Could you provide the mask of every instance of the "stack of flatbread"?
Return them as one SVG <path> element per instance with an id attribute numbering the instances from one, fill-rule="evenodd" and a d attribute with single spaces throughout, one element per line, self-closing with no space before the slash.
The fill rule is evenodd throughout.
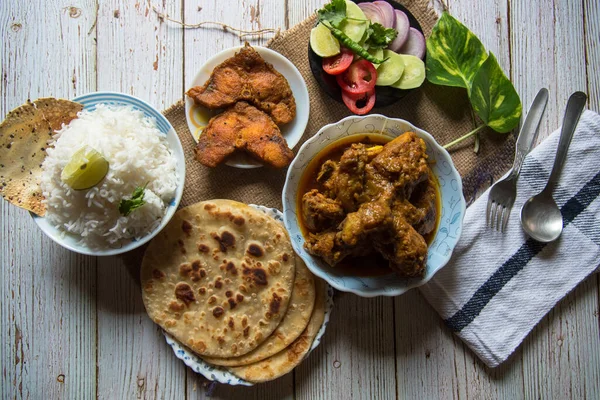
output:
<path id="1" fill-rule="evenodd" d="M 209 363 L 227 368 L 234 374 L 250 382 L 262 382 L 272 380 L 289 372 L 305 358 L 324 319 L 326 285 L 313 275 L 299 257 L 295 255 L 285 228 L 277 221 L 263 212 L 247 205 L 229 200 L 212 200 L 198 203 L 179 210 L 167 226 L 151 242 L 144 256 L 141 277 L 144 303 L 149 316 L 166 331 Z"/>

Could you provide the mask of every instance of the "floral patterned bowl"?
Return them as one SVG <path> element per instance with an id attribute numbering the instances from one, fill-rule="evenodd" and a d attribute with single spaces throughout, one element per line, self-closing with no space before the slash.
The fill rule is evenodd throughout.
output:
<path id="1" fill-rule="evenodd" d="M 356 294 L 363 297 L 386 296 L 396 296 L 404 293 L 410 289 L 424 284 L 440 269 L 448 262 L 461 234 L 466 205 L 462 190 L 462 182 L 459 174 L 455 168 L 448 152 L 441 147 L 430 134 L 401 119 L 388 118 L 382 115 L 373 114 L 366 116 L 351 116 L 329 125 L 324 126 L 319 132 L 303 144 L 288 170 L 283 195 L 284 222 L 292 240 L 293 247 L 313 273 L 322 278 L 335 288 L 339 290 Z M 319 258 L 311 255 L 304 248 L 305 241 L 299 225 L 297 211 L 297 196 L 301 176 L 312 159 L 323 149 L 338 139 L 356 134 L 373 133 L 380 133 L 393 139 L 407 131 L 413 131 L 426 142 L 431 167 L 439 182 L 441 199 L 441 213 L 437 230 L 428 250 L 428 258 L 424 278 L 402 278 L 392 273 L 379 276 L 352 276 L 339 269 L 333 268 Z"/>

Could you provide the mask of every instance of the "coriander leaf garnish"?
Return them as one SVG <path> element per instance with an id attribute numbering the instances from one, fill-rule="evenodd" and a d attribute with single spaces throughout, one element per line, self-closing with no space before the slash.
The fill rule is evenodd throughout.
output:
<path id="1" fill-rule="evenodd" d="M 327 21 L 334 27 L 339 28 L 342 23 L 346 18 L 346 4 L 345 0 L 332 0 L 331 3 L 326 4 L 322 9 L 318 10 L 318 17 L 321 22 Z"/>
<path id="2" fill-rule="evenodd" d="M 367 37 L 366 44 L 368 44 L 369 49 L 382 49 L 387 47 L 396 37 L 398 33 L 395 29 L 391 28 L 386 28 L 382 25 L 378 23 L 371 23 L 367 30 Z"/>
<path id="3" fill-rule="evenodd" d="M 122 199 L 119 204 L 119 212 L 124 216 L 128 216 L 132 212 L 141 207 L 146 203 L 143 199 L 145 190 L 148 183 L 147 183 L 142 187 L 136 187 L 132 194 L 131 199 Z"/>

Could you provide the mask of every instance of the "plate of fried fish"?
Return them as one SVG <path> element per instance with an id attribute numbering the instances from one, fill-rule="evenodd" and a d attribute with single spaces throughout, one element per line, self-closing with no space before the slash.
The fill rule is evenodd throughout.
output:
<path id="1" fill-rule="evenodd" d="M 283 168 L 290 164 L 294 156 L 292 149 L 299 141 L 306 127 L 309 113 L 309 98 L 305 82 L 297 68 L 287 59 L 275 51 L 262 47 L 253 47 L 247 44 L 224 50 L 211 58 L 203 65 L 186 92 L 185 106 L 188 126 L 196 142 L 195 159 L 207 167 L 215 167 L 220 164 L 241 168 L 253 168 L 264 166 Z"/>

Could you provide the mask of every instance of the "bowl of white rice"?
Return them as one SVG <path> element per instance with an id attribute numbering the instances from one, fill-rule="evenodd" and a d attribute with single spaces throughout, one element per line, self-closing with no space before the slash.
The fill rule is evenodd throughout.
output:
<path id="1" fill-rule="evenodd" d="M 42 218 L 32 214 L 37 225 L 53 240 L 65 248 L 83 254 L 100 256 L 124 253 L 140 246 L 152 239 L 169 221 L 178 207 L 183 191 L 185 176 L 185 163 L 183 149 L 176 132 L 169 122 L 162 114 L 147 103 L 130 95 L 112 92 L 96 92 L 72 99 L 84 106 L 78 117 L 55 133 L 50 142 L 42 168 L 41 188 L 45 199 L 46 213 Z M 94 186 L 84 190 L 75 190 L 61 178 L 61 173 L 77 151 L 85 147 L 95 149 L 108 163 L 108 173 Z M 143 204 L 127 214 L 120 207 L 121 203 L 132 199 L 135 191 L 144 188 L 141 198 Z"/>

